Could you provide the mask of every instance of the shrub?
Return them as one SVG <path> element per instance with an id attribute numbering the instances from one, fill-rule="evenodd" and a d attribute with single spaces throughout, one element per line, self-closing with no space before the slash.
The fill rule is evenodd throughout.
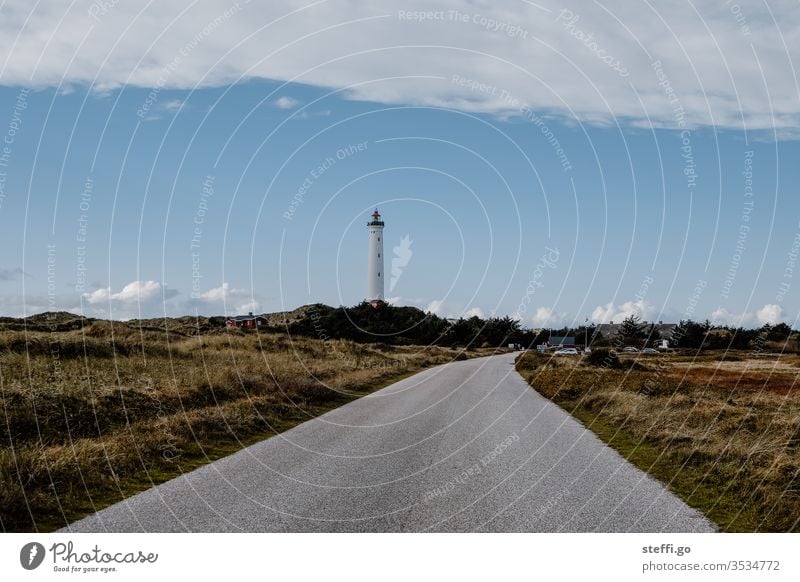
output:
<path id="1" fill-rule="evenodd" d="M 612 369 L 620 369 L 624 366 L 614 351 L 602 348 L 597 348 L 592 350 L 585 360 L 588 365 Z"/>

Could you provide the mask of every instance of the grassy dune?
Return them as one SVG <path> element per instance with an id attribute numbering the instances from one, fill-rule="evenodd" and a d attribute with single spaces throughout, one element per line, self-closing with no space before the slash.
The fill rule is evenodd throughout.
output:
<path id="1" fill-rule="evenodd" d="M 537 391 L 566 409 L 638 467 L 654 475 L 691 505 L 701 510 L 724 531 L 800 531 L 800 386 L 796 383 L 800 372 L 800 355 L 757 355 L 745 352 L 621 357 L 589 364 L 586 359 L 546 356 L 529 352 L 517 359 L 517 369 Z"/>
<path id="2" fill-rule="evenodd" d="M 197 335 L 188 322 L 164 328 L 86 320 L 79 325 L 60 326 L 58 331 L 0 331 L 0 531 L 48 531 L 144 489 L 279 432 L 425 367 L 492 352 L 487 350 L 400 347 L 292 337 L 282 334 L 245 334 L 239 331 L 209 330 Z"/>

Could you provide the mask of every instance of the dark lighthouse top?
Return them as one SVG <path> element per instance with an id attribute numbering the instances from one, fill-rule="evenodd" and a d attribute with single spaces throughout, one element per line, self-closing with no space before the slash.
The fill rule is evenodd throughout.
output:
<path id="1" fill-rule="evenodd" d="M 377 210 L 377 208 L 374 213 L 372 215 L 372 221 L 368 222 L 367 225 L 370 226 L 384 226 L 384 222 L 381 220 L 381 216 Z"/>

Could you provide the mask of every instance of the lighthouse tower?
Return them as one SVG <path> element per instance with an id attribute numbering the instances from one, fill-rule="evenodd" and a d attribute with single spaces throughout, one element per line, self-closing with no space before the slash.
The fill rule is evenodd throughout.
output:
<path id="1" fill-rule="evenodd" d="M 379 213 L 376 209 L 372 216 L 372 220 L 367 223 L 369 235 L 368 256 L 368 289 L 367 300 L 374 305 L 384 302 L 384 274 L 383 243 L 383 232 L 384 224 Z"/>

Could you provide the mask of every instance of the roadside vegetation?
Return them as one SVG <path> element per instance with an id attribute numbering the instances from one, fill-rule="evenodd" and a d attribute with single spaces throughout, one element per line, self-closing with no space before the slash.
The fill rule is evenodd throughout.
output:
<path id="1" fill-rule="evenodd" d="M 536 391 L 558 404 L 634 464 L 655 476 L 692 506 L 700 509 L 725 532 L 800 532 L 800 388 L 797 382 L 800 371 L 800 356 L 761 349 L 746 351 L 691 351 L 652 355 L 620 353 L 601 348 L 578 357 L 555 357 L 530 351 L 517 358 L 517 369 Z"/>
<path id="2" fill-rule="evenodd" d="M 121 323 L 80 318 L 67 314 L 49 314 L 26 320 L 0 320 L 0 531 L 50 531 L 124 498 L 305 421 L 421 369 L 459 359 L 491 354 L 494 350 L 356 343 L 347 340 L 310 338 L 279 333 L 248 333 L 219 327 L 219 322 L 190 318 Z"/>
<path id="3" fill-rule="evenodd" d="M 469 318 L 449 319 L 408 306 L 402 307 L 385 304 L 374 307 L 367 302 L 351 307 L 332 307 L 320 304 L 306 306 L 297 311 L 303 311 L 299 318 L 294 313 L 288 314 L 285 328 L 293 335 L 304 335 L 308 337 L 321 337 L 324 333 L 327 337 L 363 342 L 381 341 L 397 345 L 423 345 L 493 347 L 511 343 L 531 345 L 537 336 L 534 332 L 521 328 L 518 321 L 510 317 L 492 317 L 485 319 L 475 316 Z"/>

